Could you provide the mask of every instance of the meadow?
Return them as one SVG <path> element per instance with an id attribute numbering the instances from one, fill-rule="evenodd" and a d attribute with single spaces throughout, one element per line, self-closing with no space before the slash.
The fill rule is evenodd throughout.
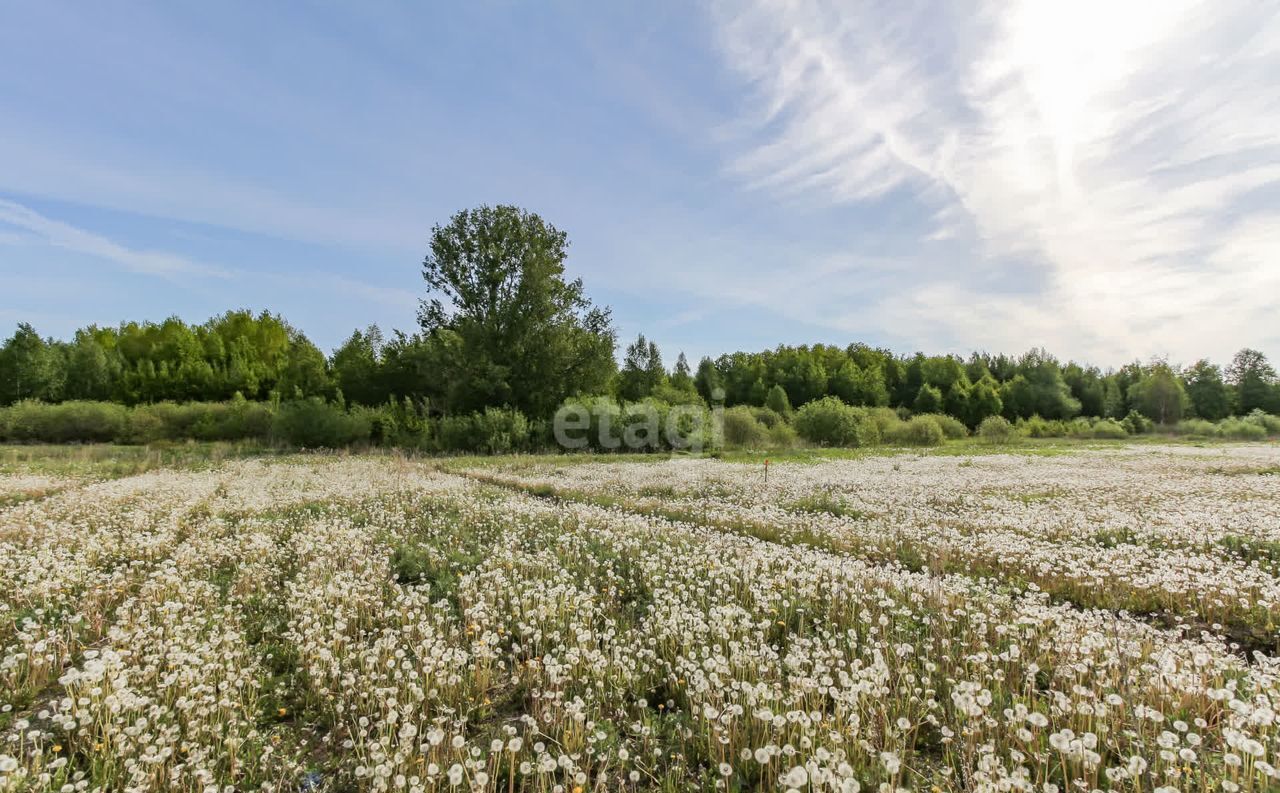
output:
<path id="1" fill-rule="evenodd" d="M 202 791 L 828 791 L 1260 791 L 1280 788 L 1280 447 L 1274 444 L 1061 443 L 999 447 L 959 444 L 932 450 L 737 456 L 718 458 L 566 455 L 418 460 L 394 454 L 266 454 L 255 448 L 6 447 L 0 455 L 0 791 Z"/>

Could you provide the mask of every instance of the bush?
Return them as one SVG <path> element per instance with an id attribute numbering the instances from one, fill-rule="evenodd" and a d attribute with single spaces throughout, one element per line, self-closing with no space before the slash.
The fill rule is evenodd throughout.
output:
<path id="1" fill-rule="evenodd" d="M 865 423 L 863 414 L 855 408 L 848 405 L 836 397 L 827 396 L 821 399 L 811 401 L 802 406 L 795 415 L 793 425 L 800 436 L 810 442 L 825 446 L 860 446 L 866 436 L 865 432 L 860 435 L 859 428 Z"/>
<path id="2" fill-rule="evenodd" d="M 774 410 L 767 407 L 752 407 L 751 412 L 755 419 L 767 429 L 771 429 L 781 423 L 786 423 L 786 418 L 781 414 Z"/>
<path id="3" fill-rule="evenodd" d="M 736 406 L 723 411 L 723 439 L 726 446 L 741 448 L 759 448 L 765 445 L 769 436 L 769 429 L 757 419 L 752 409 L 744 406 Z"/>
<path id="4" fill-rule="evenodd" d="M 1174 427 L 1174 431 L 1180 435 L 1209 438 L 1216 434 L 1216 427 L 1212 422 L 1202 419 L 1189 419 L 1180 422 Z"/>
<path id="5" fill-rule="evenodd" d="M 1151 421 L 1136 410 L 1131 410 L 1120 423 L 1129 434 L 1141 434 L 1150 432 L 1153 427 L 1153 423 Z"/>
<path id="6" fill-rule="evenodd" d="M 890 437 L 890 441 L 897 444 L 915 446 L 938 446 L 944 442 L 945 436 L 942 428 L 932 415 L 921 415 L 913 418 L 895 429 Z"/>
<path id="7" fill-rule="evenodd" d="M 271 432 L 274 437 L 292 445 L 307 448 L 338 448 L 360 443 L 367 443 L 370 435 L 370 421 L 367 415 L 357 412 L 347 412 L 337 405 L 328 403 L 317 397 L 292 401 L 283 404 L 275 416 Z"/>
<path id="8" fill-rule="evenodd" d="M 57 404 L 49 404 L 32 401 L 23 401 L 4 409 L 5 417 L 2 422 L 4 439 L 25 442 L 63 443 L 72 442 L 110 442 L 123 440 L 127 425 L 127 409 L 121 405 L 103 402 L 74 401 Z"/>
<path id="9" fill-rule="evenodd" d="M 228 441 L 255 438 L 266 438 L 270 434 L 274 417 L 269 403 L 248 402 L 238 392 L 231 401 L 226 403 L 192 403 L 187 407 L 193 410 L 196 416 L 186 437 L 209 441 Z"/>
<path id="10" fill-rule="evenodd" d="M 1083 417 L 1078 417 L 1064 423 L 1065 424 L 1068 436 L 1075 438 L 1090 438 L 1094 437 L 1094 423 L 1087 418 Z"/>
<path id="11" fill-rule="evenodd" d="M 1217 427 L 1217 433 L 1220 437 L 1237 440 L 1261 440 L 1266 438 L 1267 433 L 1265 428 L 1260 424 L 1241 418 L 1229 418 L 1219 423 Z"/>
<path id="12" fill-rule="evenodd" d="M 1244 419 L 1263 427 L 1264 431 L 1269 435 L 1280 435 L 1280 416 L 1268 414 L 1259 409 L 1254 409 Z"/>
<path id="13" fill-rule="evenodd" d="M 976 431 L 977 436 L 985 443 L 996 444 L 1006 444 L 1015 440 L 1017 434 L 1013 425 L 1004 417 L 996 415 L 986 417 L 980 424 Z"/>
<path id="14" fill-rule="evenodd" d="M 768 435 L 769 445 L 775 448 L 786 449 L 793 448 L 799 445 L 799 437 L 795 429 L 790 425 L 786 423 L 778 423 L 768 430 Z"/>
<path id="15" fill-rule="evenodd" d="M 925 414 L 937 423 L 942 430 L 946 439 L 961 439 L 968 436 L 968 431 L 963 422 L 949 415 L 941 413 Z"/>
<path id="16" fill-rule="evenodd" d="M 1027 437 L 1036 438 L 1049 438 L 1064 437 L 1068 434 L 1069 428 L 1065 422 L 1058 420 L 1047 420 L 1037 415 L 1033 415 L 1029 418 L 1020 420 L 1017 425 L 1019 432 Z"/>
<path id="17" fill-rule="evenodd" d="M 453 452 L 475 452 L 491 454 L 509 453 L 528 450 L 531 436 L 531 427 L 526 417 L 517 409 L 489 408 L 484 411 L 470 414 L 447 416 L 440 419 L 436 429 L 438 451 Z"/>
<path id="18" fill-rule="evenodd" d="M 864 408 L 867 421 L 875 427 L 878 436 L 887 438 L 895 427 L 899 426 L 903 421 L 896 410 L 886 407 Z"/>
<path id="19" fill-rule="evenodd" d="M 475 434 L 473 446 L 474 450 L 495 454 L 507 453 L 527 450 L 530 430 L 527 418 L 517 409 L 488 408 L 482 413 L 474 414 L 473 425 Z"/>
<path id="20" fill-rule="evenodd" d="M 1129 433 L 1122 424 L 1112 419 L 1102 419 L 1092 425 L 1092 437 L 1100 439 L 1123 439 L 1128 437 Z"/>

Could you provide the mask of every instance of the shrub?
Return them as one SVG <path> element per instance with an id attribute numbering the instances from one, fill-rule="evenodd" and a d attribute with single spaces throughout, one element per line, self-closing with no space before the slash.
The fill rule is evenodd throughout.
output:
<path id="1" fill-rule="evenodd" d="M 752 409 L 742 406 L 736 406 L 723 411 L 723 439 L 726 446 L 744 448 L 760 448 L 767 442 L 769 435 L 769 429 L 757 419 Z"/>
<path id="2" fill-rule="evenodd" d="M 517 409 L 487 408 L 484 412 L 475 414 L 473 425 L 475 433 L 473 449 L 491 454 L 496 454 L 527 450 L 530 429 L 527 418 Z"/>
<path id="3" fill-rule="evenodd" d="M 1242 418 L 1230 418 L 1218 423 L 1217 433 L 1220 437 L 1238 440 L 1261 440 L 1266 438 L 1266 429 L 1261 425 Z"/>
<path id="4" fill-rule="evenodd" d="M 1075 438 L 1090 438 L 1094 437 L 1094 423 L 1088 419 L 1083 417 L 1077 417 L 1065 423 L 1068 436 Z"/>
<path id="5" fill-rule="evenodd" d="M 923 415 L 915 417 L 896 428 L 890 437 L 891 441 L 898 444 L 914 446 L 938 446 L 944 442 L 945 436 L 942 428 L 936 420 L 931 415 Z"/>
<path id="6" fill-rule="evenodd" d="M 809 442 L 827 446 L 862 446 L 858 428 L 864 423 L 862 413 L 835 397 L 828 396 L 805 404 L 796 412 L 793 424 L 799 435 Z"/>
<path id="7" fill-rule="evenodd" d="M 1112 419 L 1102 419 L 1092 425 L 1092 437 L 1100 439 L 1123 439 L 1128 437 L 1129 433 L 1122 424 Z"/>
<path id="8" fill-rule="evenodd" d="M 941 413 L 932 413 L 927 415 L 927 417 L 933 419 L 943 431 L 945 437 L 949 439 L 961 439 L 968 436 L 968 431 L 965 425 L 959 420 L 949 415 Z"/>
<path id="9" fill-rule="evenodd" d="M 1013 425 L 1004 417 L 996 415 L 986 417 L 980 424 L 976 431 L 977 436 L 985 443 L 996 444 L 1006 444 L 1015 440 L 1017 434 Z"/>
<path id="10" fill-rule="evenodd" d="M 6 439 L 29 442 L 63 443 L 72 442 L 109 442 L 123 440 L 127 425 L 127 409 L 121 405 L 103 402 L 74 401 L 57 404 L 49 404 L 24 400 L 5 409 L 4 432 Z"/>
<path id="11" fill-rule="evenodd" d="M 1260 409 L 1255 409 L 1245 417 L 1245 420 L 1263 427 L 1264 431 L 1269 435 L 1275 435 L 1280 434 L 1280 416 L 1273 415 L 1266 413 Z"/>
<path id="12" fill-rule="evenodd" d="M 153 405 L 143 405 L 132 408 L 128 415 L 122 439 L 128 443 L 147 444 L 162 440 L 173 439 L 168 434 L 169 426 Z"/>
<path id="13" fill-rule="evenodd" d="M 532 428 L 525 415 L 516 409 L 489 408 L 484 411 L 470 414 L 446 416 L 440 419 L 436 428 L 437 450 L 449 452 L 474 452 L 497 454 L 524 451 L 529 448 Z"/>
<path id="14" fill-rule="evenodd" d="M 768 438 L 770 446 L 783 449 L 793 448 L 799 445 L 799 437 L 795 429 L 790 425 L 786 423 L 778 423 L 768 430 Z"/>
<path id="15" fill-rule="evenodd" d="M 600 450 L 611 450 L 619 448 L 621 444 L 622 407 L 610 396 L 600 396 L 583 400 L 580 403 L 589 411 L 589 426 L 584 430 L 574 434 L 574 438 L 583 437 L 587 439 L 589 448 Z M 579 402 L 579 400 L 567 400 L 566 404 Z"/>
<path id="16" fill-rule="evenodd" d="M 1212 422 L 1202 419 L 1190 419 L 1179 422 L 1174 429 L 1177 434 L 1198 437 L 1213 437 L 1216 433 L 1216 427 Z"/>
<path id="17" fill-rule="evenodd" d="M 781 423 L 785 423 L 786 419 L 783 415 L 774 410 L 767 407 L 753 407 L 751 412 L 755 419 L 767 429 L 771 429 Z"/>
<path id="18" fill-rule="evenodd" d="M 292 401 L 283 404 L 275 416 L 271 431 L 273 436 L 290 444 L 305 448 L 337 448 L 368 441 L 370 433 L 370 418 L 362 413 L 348 412 L 334 404 L 328 403 L 317 397 Z"/>
<path id="19" fill-rule="evenodd" d="M 872 421 L 863 408 L 857 408 L 859 419 L 859 423 L 856 430 L 857 446 L 864 447 L 880 444 L 886 436 L 881 431 L 879 425 Z"/>
<path id="20" fill-rule="evenodd" d="M 462 452 L 471 451 L 475 432 L 473 417 L 470 413 L 444 416 L 437 420 L 435 433 L 436 443 L 436 451 L 449 452 Z"/>
<path id="21" fill-rule="evenodd" d="M 178 433 L 172 437 L 192 437 L 198 440 L 215 441 L 227 441 L 254 438 L 265 438 L 270 434 L 273 421 L 272 407 L 269 403 L 249 402 L 238 393 L 229 403 L 191 403 L 182 407 L 193 414 L 194 418 L 186 432 Z"/>
<path id="22" fill-rule="evenodd" d="M 1131 410 L 1120 423 L 1129 434 L 1141 434 L 1150 432 L 1153 427 L 1153 423 L 1151 421 L 1136 410 Z"/>
<path id="23" fill-rule="evenodd" d="M 1034 415 L 1027 419 L 1020 420 L 1017 426 L 1022 435 L 1033 438 L 1044 438 L 1065 437 L 1068 433 L 1068 427 L 1066 423 L 1059 420 L 1047 420 L 1037 415 Z"/>
<path id="24" fill-rule="evenodd" d="M 903 420 L 894 409 L 886 407 L 865 408 L 868 423 L 874 425 L 879 436 L 887 437 L 895 427 L 901 424 Z"/>

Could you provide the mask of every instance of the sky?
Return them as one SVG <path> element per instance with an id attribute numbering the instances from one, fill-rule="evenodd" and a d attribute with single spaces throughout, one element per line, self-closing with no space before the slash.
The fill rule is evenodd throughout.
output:
<path id="1" fill-rule="evenodd" d="M 80 326 L 179 317 L 197 323 L 232 307 L 278 312 L 327 351 L 367 324 L 413 331 L 431 228 L 464 207 L 511 202 L 534 211 L 570 235 L 569 270 L 596 303 L 612 306 L 622 345 L 642 331 L 672 360 L 787 344 L 864 342 L 902 352 L 1020 352 L 1035 347 L 1107 367 L 1160 355 L 1182 364 L 1252 346 L 1280 358 L 1280 4 L 1253 0 L 880 2 L 515 3 L 37 3 L 0 0 L 0 328 L 31 321 L 43 335 L 67 338 Z"/>

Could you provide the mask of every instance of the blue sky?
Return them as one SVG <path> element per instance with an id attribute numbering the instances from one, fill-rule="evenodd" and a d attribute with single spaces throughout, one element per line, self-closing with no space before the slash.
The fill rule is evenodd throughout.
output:
<path id="1" fill-rule="evenodd" d="M 1021 351 L 1033 346 L 1111 366 L 1152 355 L 1223 360 L 1244 344 L 1280 356 L 1280 16 L 1272 4 L 1170 2 L 784 3 L 529 4 L 251 3 L 57 4 L 0 2 L 0 322 L 32 321 L 45 335 L 68 336 L 78 325 L 177 315 L 196 322 L 231 306 L 278 311 L 327 350 L 367 323 L 412 330 L 430 227 L 461 207 L 513 202 L 538 212 L 571 235 L 570 269 L 597 302 L 612 305 L 623 343 L 643 330 L 671 359 L 786 343 L 864 341 L 902 351 Z"/>

